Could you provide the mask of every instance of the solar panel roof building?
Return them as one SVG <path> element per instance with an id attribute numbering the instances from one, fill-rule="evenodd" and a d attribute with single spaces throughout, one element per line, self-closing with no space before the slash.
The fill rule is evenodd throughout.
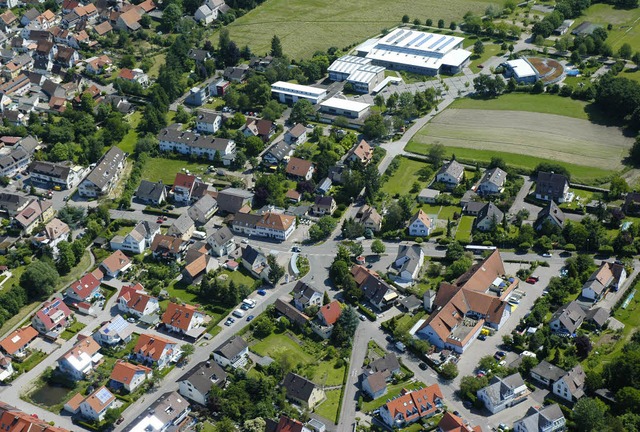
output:
<path id="1" fill-rule="evenodd" d="M 334 81 L 346 81 L 352 84 L 355 91 L 363 93 L 368 93 L 384 79 L 384 67 L 372 65 L 372 60 L 364 57 L 348 56 L 343 56 L 334 61 L 328 68 L 329 78 Z"/>
<path id="2" fill-rule="evenodd" d="M 359 55 L 372 60 L 372 64 L 396 70 L 403 70 L 428 75 L 435 75 L 439 73 L 453 74 L 459 72 L 468 61 L 472 53 L 461 48 L 464 38 L 453 36 L 436 34 L 399 28 L 379 39 L 368 40 L 356 49 Z"/>

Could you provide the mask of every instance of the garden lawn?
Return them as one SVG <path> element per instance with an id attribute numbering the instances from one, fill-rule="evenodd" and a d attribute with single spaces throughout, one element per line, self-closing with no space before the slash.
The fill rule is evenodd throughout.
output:
<path id="1" fill-rule="evenodd" d="M 141 119 L 142 115 L 140 111 L 136 111 L 127 118 L 131 127 L 129 131 L 123 138 L 117 146 L 122 150 L 132 155 L 135 149 L 135 145 L 138 139 L 138 135 L 136 129 Z"/>
<path id="2" fill-rule="evenodd" d="M 276 34 L 281 40 L 284 54 L 293 59 L 309 57 L 317 50 L 325 51 L 331 47 L 336 47 L 340 50 L 354 45 L 374 36 L 383 30 L 399 24 L 404 13 L 409 14 L 411 20 L 417 18 L 424 22 L 428 17 L 433 20 L 444 19 L 447 27 L 452 20 L 460 22 L 463 12 L 470 11 L 482 15 L 488 5 L 497 2 L 485 0 L 453 0 L 446 2 L 431 0 L 416 1 L 412 0 L 398 0 L 394 2 L 383 0 L 351 0 L 347 2 L 319 0 L 268 0 L 227 26 L 232 40 L 240 47 L 247 45 L 255 55 L 263 55 L 270 50 L 272 37 Z M 217 45 L 219 35 L 214 33 L 212 40 Z"/>
<path id="3" fill-rule="evenodd" d="M 251 345 L 251 350 L 262 356 L 268 356 L 275 359 L 281 356 L 289 357 L 295 365 L 300 362 L 307 364 L 311 363 L 315 361 L 314 357 L 307 353 L 292 339 L 285 334 L 280 334 L 274 333 L 269 336 L 252 346 Z"/>
<path id="4" fill-rule="evenodd" d="M 445 221 L 445 222 L 449 219 L 453 219 L 454 213 L 461 211 L 460 207 L 454 205 L 444 206 L 436 204 L 423 204 L 420 208 L 429 215 L 436 215 L 438 220 Z"/>
<path id="5" fill-rule="evenodd" d="M 479 73 L 482 69 L 477 66 L 481 65 L 492 57 L 497 55 L 502 54 L 501 48 L 501 44 L 491 42 L 484 44 L 484 52 L 479 56 L 475 54 L 471 56 L 471 61 L 469 65 L 470 69 L 475 73 Z M 473 51 L 473 44 L 475 42 L 474 40 L 470 47 L 467 48 L 471 51 Z"/>
<path id="6" fill-rule="evenodd" d="M 408 332 L 427 312 L 422 311 L 416 313 L 412 316 L 406 312 L 401 318 L 399 318 L 396 324 L 396 330 L 402 333 Z"/>
<path id="7" fill-rule="evenodd" d="M 367 402 L 363 402 L 361 410 L 363 412 L 369 412 L 374 410 L 378 408 L 384 404 L 387 400 L 399 395 L 402 389 L 413 390 L 422 387 L 426 387 L 424 383 L 420 382 L 409 383 L 404 382 L 393 385 L 387 385 L 387 393 L 381 397 L 372 401 Z"/>
<path id="8" fill-rule="evenodd" d="M 255 279 L 244 272 L 244 269 L 240 268 L 235 271 L 224 270 L 219 274 L 223 275 L 227 275 L 227 281 L 233 281 L 236 286 L 240 285 L 253 286 Z"/>
<path id="9" fill-rule="evenodd" d="M 474 217 L 472 216 L 462 216 L 458 223 L 457 232 L 456 230 L 455 239 L 462 242 L 469 242 L 471 239 L 471 233 Z"/>
<path id="10" fill-rule="evenodd" d="M 170 297 L 175 297 L 187 303 L 191 304 L 198 303 L 198 299 L 197 295 L 186 291 L 187 284 L 181 281 L 173 280 L 171 284 L 166 287 L 166 292 L 167 291 Z"/>
<path id="11" fill-rule="evenodd" d="M 597 194 L 595 192 L 589 191 L 582 189 L 577 189 L 571 188 L 570 191 L 575 194 L 575 196 L 571 203 L 563 203 L 560 205 L 561 209 L 575 209 L 586 206 L 589 202 L 593 200 Z"/>
<path id="12" fill-rule="evenodd" d="M 166 58 L 166 54 L 165 56 L 164 52 L 153 57 L 154 62 L 152 66 L 148 72 L 149 77 L 157 78 L 159 73 L 160 66 L 164 65 Z"/>
<path id="13" fill-rule="evenodd" d="M 182 168 L 186 168 L 192 173 L 196 175 L 203 175 L 207 171 L 209 164 L 200 163 L 177 159 L 168 159 L 160 157 L 153 158 L 149 158 L 145 166 L 143 173 L 143 179 L 155 182 L 162 180 L 164 184 L 172 185 L 178 172 L 182 172 Z"/>
<path id="14" fill-rule="evenodd" d="M 465 109 L 502 110 L 525 111 L 560 115 L 587 120 L 589 119 L 586 109 L 587 103 L 582 101 L 555 95 L 516 93 L 509 93 L 493 99 L 483 99 L 459 98 L 450 105 L 450 108 Z"/>
<path id="15" fill-rule="evenodd" d="M 326 386 L 342 385 L 344 380 L 345 366 L 339 368 L 335 368 L 336 359 L 329 361 L 324 361 L 319 364 L 316 368 L 315 373 L 313 377 L 313 381 L 318 384 Z"/>
<path id="16" fill-rule="evenodd" d="M 422 167 L 426 166 L 426 162 L 417 161 L 407 158 L 401 157 L 399 167 L 388 179 L 382 186 L 382 191 L 387 193 L 392 196 L 396 194 L 404 195 L 410 193 L 410 191 L 414 182 L 418 181 L 418 177 L 417 173 Z"/>
<path id="17" fill-rule="evenodd" d="M 315 413 L 329 420 L 334 421 L 337 425 L 340 407 L 339 405 L 340 397 L 342 390 L 336 389 L 332 390 L 325 391 L 326 396 L 326 400 L 319 405 L 315 409 Z"/>

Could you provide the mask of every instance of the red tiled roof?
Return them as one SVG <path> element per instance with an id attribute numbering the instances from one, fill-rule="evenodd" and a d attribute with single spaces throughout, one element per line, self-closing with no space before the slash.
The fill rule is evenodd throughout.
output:
<path id="1" fill-rule="evenodd" d="M 88 297 L 99 287 L 100 281 L 91 273 L 89 273 L 84 275 L 81 279 L 71 284 L 70 287 L 76 295 L 80 298 L 86 299 Z"/>
<path id="2" fill-rule="evenodd" d="M 115 365 L 109 378 L 120 383 L 127 384 L 131 383 L 136 374 L 140 372 L 147 374 L 151 373 L 151 369 L 147 367 L 140 365 L 136 365 L 126 362 L 122 360 L 118 360 Z"/>
<path id="3" fill-rule="evenodd" d="M 289 161 L 286 168 L 286 173 L 295 176 L 301 177 L 305 177 L 309 171 L 312 166 L 312 162 L 307 160 L 299 159 L 301 158 L 292 157 Z"/>
<path id="4" fill-rule="evenodd" d="M 167 308 L 161 320 L 164 324 L 179 328 L 184 331 L 187 331 L 194 316 L 198 312 L 196 307 L 189 305 L 181 305 L 171 302 L 167 306 Z"/>
<path id="5" fill-rule="evenodd" d="M 0 342 L 0 347 L 9 355 L 13 355 L 19 350 L 24 347 L 37 337 L 38 333 L 30 324 L 29 326 L 18 329 L 13 332 Z"/>
<path id="6" fill-rule="evenodd" d="M 339 301 L 335 300 L 330 303 L 321 307 L 319 312 L 321 313 L 324 318 L 324 321 L 329 325 L 333 325 L 338 320 L 340 316 L 342 311 L 341 306 Z"/>
<path id="7" fill-rule="evenodd" d="M 176 345 L 167 339 L 155 335 L 145 334 L 141 334 L 135 347 L 134 352 L 157 361 L 159 360 L 167 345 Z"/>
<path id="8" fill-rule="evenodd" d="M 109 272 L 113 273 L 121 270 L 131 262 L 129 258 L 120 250 L 117 250 L 104 260 L 102 264 Z"/>
<path id="9" fill-rule="evenodd" d="M 390 414 L 393 419 L 399 416 L 405 421 L 410 422 L 418 418 L 432 415 L 438 408 L 436 405 L 436 399 L 443 399 L 442 393 L 438 384 L 434 384 L 428 387 L 410 392 L 403 390 L 402 395 L 388 402 L 383 406 Z"/>

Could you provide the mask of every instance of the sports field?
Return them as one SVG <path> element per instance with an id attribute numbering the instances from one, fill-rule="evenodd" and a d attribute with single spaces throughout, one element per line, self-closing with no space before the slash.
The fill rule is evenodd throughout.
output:
<path id="1" fill-rule="evenodd" d="M 436 117 L 414 137 L 413 141 L 422 144 L 432 144 L 438 142 L 447 146 L 529 155 L 540 158 L 612 170 L 623 169 L 622 161 L 633 143 L 633 139 L 624 136 L 618 128 L 597 125 L 587 121 L 557 115 L 536 113 L 521 111 L 502 111 L 499 115 L 492 110 L 447 109 Z"/>
<path id="2" fill-rule="evenodd" d="M 231 37 L 240 48 L 247 44 L 256 55 L 263 55 L 270 50 L 270 41 L 275 33 L 281 40 L 284 53 L 294 59 L 309 57 L 317 50 L 325 51 L 330 47 L 343 48 L 363 41 L 374 36 L 382 30 L 400 24 L 403 15 L 408 14 L 412 22 L 416 17 L 423 23 L 430 17 L 435 24 L 441 18 L 445 20 L 447 27 L 452 20 L 459 23 L 466 10 L 482 14 L 489 4 L 502 5 L 501 1 L 481 0 L 453 0 L 445 2 L 430 0 L 399 0 L 391 2 L 384 0 L 268 0 L 228 26 Z"/>

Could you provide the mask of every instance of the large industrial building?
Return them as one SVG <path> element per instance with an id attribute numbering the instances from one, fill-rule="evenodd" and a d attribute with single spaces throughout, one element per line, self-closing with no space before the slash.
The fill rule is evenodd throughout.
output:
<path id="1" fill-rule="evenodd" d="M 462 49 L 464 39 L 460 37 L 411 30 L 402 28 L 398 28 L 381 38 L 370 39 L 356 48 L 358 56 L 373 60 L 372 64 L 384 67 L 393 70 L 400 70 L 427 75 L 437 75 L 438 73 L 453 74 L 460 72 L 469 60 L 472 52 Z"/>
<path id="2" fill-rule="evenodd" d="M 361 93 L 370 93 L 385 78 L 384 67 L 371 65 L 372 60 L 367 58 L 352 56 L 343 56 L 334 61 L 328 68 L 329 78 L 334 81 L 346 81 L 353 86 L 354 91 Z"/>
<path id="3" fill-rule="evenodd" d="M 294 103 L 301 99 L 307 99 L 313 104 L 319 103 L 322 99 L 326 97 L 326 90 L 321 88 L 314 87 L 290 83 L 282 81 L 278 81 L 271 85 L 271 90 L 274 97 L 278 98 L 281 103 L 290 104 Z"/>
<path id="4" fill-rule="evenodd" d="M 342 116 L 353 119 L 358 119 L 364 116 L 369 111 L 369 104 L 345 99 L 335 98 L 335 97 L 326 100 L 320 104 L 320 111 L 335 116 Z"/>

